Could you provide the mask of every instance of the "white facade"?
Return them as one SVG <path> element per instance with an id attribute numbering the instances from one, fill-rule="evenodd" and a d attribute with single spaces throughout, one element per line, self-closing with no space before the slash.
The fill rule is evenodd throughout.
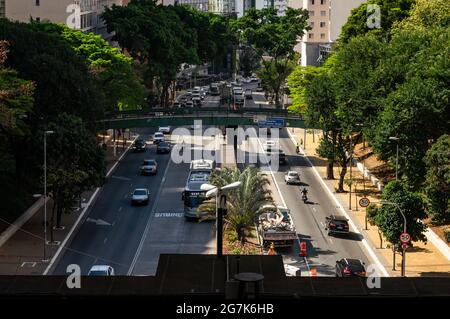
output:
<path id="1" fill-rule="evenodd" d="M 290 0 L 289 6 L 297 8 L 303 8 L 309 11 L 310 16 L 308 21 L 310 29 L 303 37 L 300 44 L 296 49 L 301 53 L 301 63 L 303 66 L 310 65 L 320 65 L 326 55 L 330 52 L 332 43 L 338 39 L 341 32 L 342 27 L 346 22 L 350 14 L 351 10 L 366 2 L 366 0 Z"/>
<path id="2" fill-rule="evenodd" d="M 32 19 L 39 21 L 49 21 L 55 23 L 60 23 L 65 24 L 72 28 L 88 32 L 93 32 L 108 38 L 109 36 L 106 31 L 106 27 L 100 16 L 103 12 L 105 6 L 122 5 L 122 0 L 6 0 L 6 17 L 13 21 L 28 22 Z"/>

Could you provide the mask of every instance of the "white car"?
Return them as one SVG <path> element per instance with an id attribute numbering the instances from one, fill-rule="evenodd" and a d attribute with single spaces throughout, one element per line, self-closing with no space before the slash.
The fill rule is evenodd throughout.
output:
<path id="1" fill-rule="evenodd" d="M 155 174 L 157 173 L 157 162 L 153 159 L 148 159 L 144 160 L 142 165 L 141 168 L 141 173 L 142 175 Z"/>
<path id="2" fill-rule="evenodd" d="M 155 134 L 154 132 L 153 139 L 153 143 L 156 144 L 161 143 L 159 142 L 165 141 L 165 138 L 163 133 L 161 132 L 156 132 Z"/>
<path id="3" fill-rule="evenodd" d="M 277 142 L 274 140 L 267 140 L 263 143 L 263 147 L 266 152 L 269 149 L 277 148 Z"/>
<path id="4" fill-rule="evenodd" d="M 295 171 L 288 171 L 285 175 L 284 177 L 286 184 L 299 184 L 301 183 L 300 179 L 300 175 Z"/>
<path id="5" fill-rule="evenodd" d="M 95 265 L 93 266 L 92 266 L 88 274 L 88 276 L 114 276 L 114 268 L 108 265 Z"/>
<path id="6" fill-rule="evenodd" d="M 169 134 L 171 130 L 171 127 L 169 126 L 160 126 L 158 130 L 158 131 L 163 133 L 164 134 Z"/>
<path id="7" fill-rule="evenodd" d="M 149 199 L 150 195 L 148 189 L 144 188 L 138 188 L 134 190 L 134 191 L 131 198 L 131 205 L 140 204 L 146 205 L 149 203 Z"/>

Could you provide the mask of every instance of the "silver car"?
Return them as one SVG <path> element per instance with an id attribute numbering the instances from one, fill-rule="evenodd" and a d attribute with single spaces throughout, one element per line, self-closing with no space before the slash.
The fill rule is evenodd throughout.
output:
<path id="1" fill-rule="evenodd" d="M 154 174 L 154 176 L 157 172 L 157 162 L 153 159 L 147 159 L 145 160 L 144 160 L 142 165 L 141 168 L 141 174 L 144 175 Z"/>
<path id="2" fill-rule="evenodd" d="M 132 195 L 131 200 L 131 205 L 136 205 L 134 204 L 141 205 L 147 205 L 149 202 L 149 193 L 148 189 L 144 188 L 137 188 L 139 189 L 135 189 Z"/>
<path id="3" fill-rule="evenodd" d="M 95 265 L 93 266 L 92 266 L 88 274 L 88 276 L 114 276 L 114 268 L 108 265 Z"/>
<path id="4" fill-rule="evenodd" d="M 299 173 L 295 171 L 288 171 L 285 175 L 285 180 L 286 184 L 299 184 L 301 183 Z"/>

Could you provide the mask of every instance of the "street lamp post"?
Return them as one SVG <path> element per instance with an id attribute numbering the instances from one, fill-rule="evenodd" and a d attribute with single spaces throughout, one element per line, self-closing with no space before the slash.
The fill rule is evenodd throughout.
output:
<path id="1" fill-rule="evenodd" d="M 389 137 L 389 141 L 390 140 L 396 141 L 396 180 L 398 180 L 398 167 L 399 151 L 399 142 L 400 138 L 398 137 Z"/>
<path id="2" fill-rule="evenodd" d="M 44 131 L 44 236 L 43 261 L 46 262 L 49 260 L 46 257 L 47 233 L 47 143 L 46 138 L 47 140 L 47 135 L 55 133 L 53 132 L 55 131 L 46 130 L 48 131 Z"/>
<path id="3" fill-rule="evenodd" d="M 223 254 L 223 217 L 227 214 L 227 210 L 226 205 L 227 198 L 226 194 L 231 190 L 239 188 L 242 182 L 235 182 L 220 188 L 216 186 L 209 184 L 201 184 L 201 190 L 207 191 L 205 197 L 216 197 L 216 225 L 217 229 L 216 231 L 217 253 L 217 257 L 221 258 Z"/>
<path id="4" fill-rule="evenodd" d="M 400 212 L 402 216 L 404 221 L 403 226 L 403 233 L 406 233 L 407 231 L 406 222 L 406 218 L 403 212 L 398 204 L 394 202 L 382 201 L 379 203 L 383 204 L 392 205 L 396 207 Z M 403 277 L 405 276 L 406 260 L 406 251 L 407 250 L 403 249 L 402 257 L 401 272 L 401 276 Z M 394 257 L 393 270 L 395 270 L 395 245 L 394 248 Z"/>

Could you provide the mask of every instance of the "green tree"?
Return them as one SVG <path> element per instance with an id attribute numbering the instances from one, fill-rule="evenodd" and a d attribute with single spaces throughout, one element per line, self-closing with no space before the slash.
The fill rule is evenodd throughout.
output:
<path id="1" fill-rule="evenodd" d="M 365 2 L 358 7 L 352 10 L 350 15 L 346 23 L 342 28 L 342 31 L 340 35 L 339 41 L 343 43 L 348 43 L 352 38 L 370 33 L 379 37 L 383 37 L 387 38 L 389 36 L 391 28 L 396 22 L 401 21 L 406 18 L 409 14 L 412 6 L 416 0 L 370 0 Z M 370 28 L 370 24 L 368 24 L 369 18 L 375 12 L 368 10 L 368 5 L 379 5 L 381 17 L 380 18 L 381 28 Z"/>
<path id="2" fill-rule="evenodd" d="M 308 28 L 307 25 L 308 14 L 306 10 L 287 8 L 285 16 L 278 16 L 276 10 L 271 8 L 261 10 L 251 9 L 247 11 L 245 15 L 234 22 L 232 26 L 233 30 L 238 34 L 240 41 L 253 47 L 261 58 L 267 56 L 263 60 L 263 70 L 259 73 L 266 74 L 270 72 L 276 72 L 271 76 L 267 76 L 265 82 L 270 81 L 264 86 L 272 88 L 275 95 L 275 102 L 277 107 L 280 107 L 280 91 L 288 75 L 287 70 L 289 70 L 288 65 L 295 60 L 295 53 L 294 48 L 297 43 L 299 38 L 304 34 L 304 30 Z"/>
<path id="3" fill-rule="evenodd" d="M 406 19 L 400 21 L 394 25 L 394 30 L 409 30 L 426 29 L 438 27 L 448 27 L 450 24 L 450 2 L 446 0 L 415 0 L 409 15 Z"/>
<path id="4" fill-rule="evenodd" d="M 231 183 L 239 181 L 242 183 L 240 188 L 232 192 L 227 195 L 227 205 L 228 213 L 225 219 L 228 227 L 235 231 L 240 241 L 245 240 L 245 229 L 253 225 L 258 211 L 263 205 L 274 202 L 271 196 L 271 191 L 265 188 L 270 184 L 270 180 L 255 167 L 247 167 L 243 172 L 238 169 L 231 169 L 217 170 L 210 176 L 210 183 L 218 187 L 222 187 Z M 215 218 L 216 203 L 215 199 L 201 205 L 198 210 L 210 212 L 209 218 Z"/>
<path id="5" fill-rule="evenodd" d="M 424 234 L 426 227 L 422 221 L 426 216 L 421 197 L 416 193 L 410 192 L 407 187 L 401 181 L 392 181 L 385 186 L 382 196 L 382 201 L 397 203 L 406 218 L 406 226 L 407 232 L 411 235 L 412 241 L 421 241 L 426 242 L 426 238 Z M 403 231 L 404 220 L 399 210 L 395 205 L 384 204 L 375 208 L 371 215 L 387 240 L 401 251 L 401 246 L 400 235 Z"/>
<path id="6" fill-rule="evenodd" d="M 55 121 L 49 124 L 48 129 L 52 130 L 56 132 L 47 138 L 48 149 L 47 153 L 48 163 L 48 191 L 54 202 L 51 220 L 52 227 L 56 216 L 56 227 L 60 226 L 61 217 L 63 213 L 70 213 L 71 209 L 74 205 L 75 201 L 78 200 L 83 192 L 102 185 L 105 174 L 105 169 L 104 152 L 99 146 L 94 136 L 85 127 L 82 120 L 72 115 L 61 113 Z"/>
<path id="7" fill-rule="evenodd" d="M 88 33 L 77 30 L 71 29 L 64 25 L 58 25 L 50 23 L 34 22 L 30 26 L 35 30 L 57 35 L 71 46 L 75 52 L 85 60 L 96 82 L 109 110 L 135 109 L 142 106 L 146 94 L 145 89 L 133 66 L 133 60 L 127 57 L 116 48 L 111 47 L 106 41 L 99 36 L 92 33 Z"/>
<path id="8" fill-rule="evenodd" d="M 444 224 L 450 222 L 450 135 L 446 134 L 440 137 L 437 140 L 427 152 L 425 158 L 425 162 L 427 166 L 427 172 L 425 184 L 425 194 L 427 195 L 428 203 L 428 210 L 433 219 L 434 222 L 438 224 Z"/>

